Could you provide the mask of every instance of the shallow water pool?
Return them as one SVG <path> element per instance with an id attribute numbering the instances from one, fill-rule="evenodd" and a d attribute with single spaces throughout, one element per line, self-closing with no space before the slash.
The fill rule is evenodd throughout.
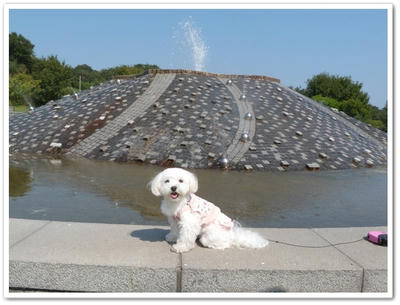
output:
<path id="1" fill-rule="evenodd" d="M 194 170 L 199 179 L 199 188 L 198 195 L 218 205 L 224 213 L 248 227 L 286 227 L 291 228 L 365 226 L 387 226 L 387 172 L 385 168 L 306 172 L 246 172 L 211 170 Z M 129 224 L 156 224 L 167 225 L 166 219 L 160 212 L 160 198 L 154 197 L 145 185 L 163 168 L 137 164 L 122 164 L 105 161 L 61 159 L 53 159 L 45 157 L 32 157 L 12 155 L 10 159 L 10 188 L 9 217 L 48 220 Z"/>

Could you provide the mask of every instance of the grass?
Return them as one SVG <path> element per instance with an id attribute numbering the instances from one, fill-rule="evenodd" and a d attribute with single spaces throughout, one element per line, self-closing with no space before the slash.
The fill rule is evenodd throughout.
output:
<path id="1" fill-rule="evenodd" d="M 16 105 L 18 106 L 13 106 L 14 112 L 25 112 L 27 111 L 29 107 L 26 105 Z"/>

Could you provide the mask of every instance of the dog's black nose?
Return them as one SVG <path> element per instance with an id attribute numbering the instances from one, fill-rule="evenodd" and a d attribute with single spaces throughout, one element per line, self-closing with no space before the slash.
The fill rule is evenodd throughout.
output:
<path id="1" fill-rule="evenodd" d="M 172 186 L 171 189 L 174 193 L 175 192 L 177 188 L 176 186 Z"/>

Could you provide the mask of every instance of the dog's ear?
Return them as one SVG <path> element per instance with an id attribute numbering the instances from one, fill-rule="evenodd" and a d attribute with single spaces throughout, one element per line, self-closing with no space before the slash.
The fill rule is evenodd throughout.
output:
<path id="1" fill-rule="evenodd" d="M 198 189 L 198 181 L 197 177 L 193 173 L 189 173 L 189 189 L 190 193 L 196 193 Z"/>
<path id="2" fill-rule="evenodd" d="M 161 196 L 160 188 L 161 174 L 160 172 L 159 174 L 154 177 L 148 184 L 148 187 L 155 196 Z"/>

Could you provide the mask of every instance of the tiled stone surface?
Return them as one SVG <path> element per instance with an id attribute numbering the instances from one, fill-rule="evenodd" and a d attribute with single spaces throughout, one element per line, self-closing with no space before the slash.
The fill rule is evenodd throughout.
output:
<path id="1" fill-rule="evenodd" d="M 44 106 L 36 108 L 31 114 L 26 113 L 17 115 L 10 117 L 9 129 L 10 143 L 10 149 L 12 152 L 35 153 L 63 153 L 111 121 L 132 104 L 147 88 L 155 75 L 147 75 L 136 79 L 124 80 L 119 84 L 115 81 L 108 82 L 89 90 L 81 91 L 77 100 L 72 96 L 65 97 L 59 100 L 50 102 Z M 62 143 L 62 148 L 50 147 L 50 143 Z"/>
<path id="2" fill-rule="evenodd" d="M 313 104 L 321 110 L 331 115 L 333 120 L 339 120 L 351 129 L 353 129 L 363 137 L 369 139 L 378 146 L 382 147 L 382 149 L 386 149 L 387 143 L 387 134 L 379 129 L 373 127 L 369 124 L 367 124 L 349 116 L 343 112 L 316 102 L 311 99 L 307 97 L 303 96 L 297 92 L 289 88 L 285 89 L 293 93 L 301 100 L 306 100 Z M 349 136 L 348 134 L 345 135 Z"/>
<path id="3" fill-rule="evenodd" d="M 118 135 L 121 129 L 127 125 L 131 125 L 131 122 L 145 114 L 147 110 L 159 97 L 169 85 L 175 77 L 175 74 L 157 74 L 152 83 L 142 95 L 116 118 L 100 129 L 76 145 L 71 148 L 69 153 L 83 156 L 87 156 L 94 150 L 100 146 L 104 147 L 108 140 Z M 118 96 L 115 100 L 122 100 L 122 98 Z"/>
<path id="4" fill-rule="evenodd" d="M 370 136 L 376 139 L 382 143 L 386 146 L 387 146 L 387 135 L 385 132 L 373 127 L 369 124 L 359 121 L 356 119 L 352 117 L 341 111 L 338 112 L 338 116 L 339 115 L 352 123 L 359 128 L 364 131 Z"/>
<path id="5" fill-rule="evenodd" d="M 239 120 L 237 105 L 232 102 L 232 95 L 222 82 L 218 78 L 194 75 L 177 74 L 174 80 L 154 105 L 140 118 L 133 125 L 122 128 L 118 136 L 111 139 L 107 144 L 111 149 L 106 153 L 94 152 L 90 157 L 120 161 L 130 161 L 135 160 L 152 164 L 204 168 L 216 166 L 220 157 L 224 154 L 236 133 Z M 173 155 L 173 160 L 169 157 Z"/>
<path id="6" fill-rule="evenodd" d="M 247 101 L 252 104 L 256 119 L 256 134 L 252 142 L 253 151 L 248 151 L 237 165 L 238 168 L 243 168 L 247 165 L 251 165 L 255 168 L 262 169 L 257 164 L 262 165 L 265 170 L 302 170 L 307 168 L 306 164 L 318 163 L 321 169 L 340 169 L 367 166 L 366 162 L 369 158 L 375 165 L 386 164 L 386 149 L 384 143 L 379 146 L 370 138 L 361 136 L 358 127 L 351 128 L 336 117 L 336 113 L 329 109 L 322 109 L 323 106 L 276 83 L 242 78 L 233 80 L 233 82 L 246 96 Z M 356 165 L 353 161 L 354 157 L 358 157 L 361 161 Z M 328 156 L 327 158 L 320 158 L 321 153 Z M 285 166 L 281 164 L 290 164 Z"/>
<path id="7" fill-rule="evenodd" d="M 184 72 L 175 74 L 149 74 L 133 79 L 125 79 L 120 82 L 112 81 L 79 93 L 78 99 L 69 96 L 35 109 L 33 113 L 10 116 L 10 152 L 44 153 L 80 155 L 90 158 L 115 161 L 135 161 L 166 166 L 171 165 L 190 168 L 202 168 L 217 167 L 220 157 L 227 157 L 231 169 L 272 170 L 278 171 L 314 169 L 326 170 L 386 165 L 387 134 L 332 109 L 326 107 L 275 82 L 260 78 L 232 77 L 232 84 L 227 84 L 227 77 Z M 240 141 L 244 131 L 248 134 L 248 141 Z"/>

